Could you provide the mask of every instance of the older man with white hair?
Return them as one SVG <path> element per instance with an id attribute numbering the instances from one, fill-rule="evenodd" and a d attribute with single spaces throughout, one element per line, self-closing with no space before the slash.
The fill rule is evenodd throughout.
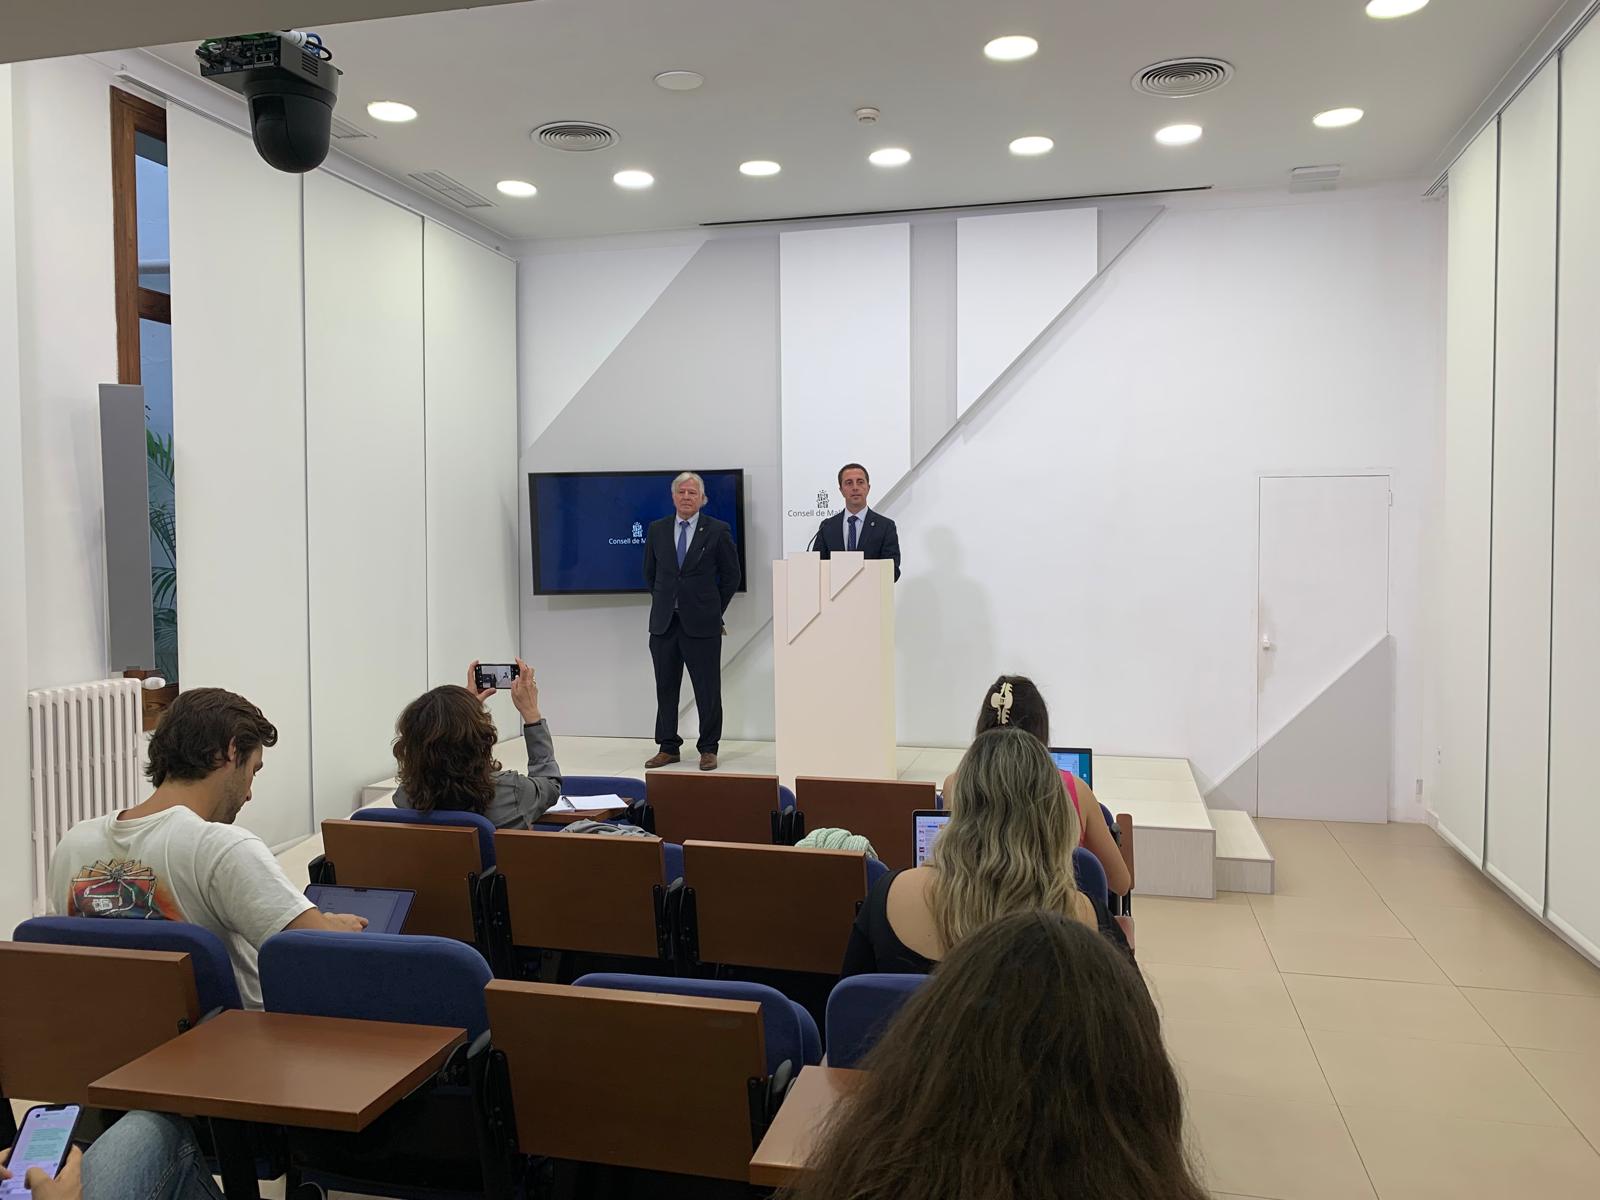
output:
<path id="1" fill-rule="evenodd" d="M 650 523 L 645 541 L 644 574 L 652 596 L 649 630 L 657 693 L 656 741 L 660 751 L 644 764 L 649 769 L 679 762 L 682 740 L 677 731 L 683 670 L 687 666 L 699 714 L 699 766 L 702 771 L 716 770 L 722 723 L 720 680 L 721 637 L 727 632 L 722 617 L 742 581 L 739 561 L 729 524 L 701 512 L 706 502 L 703 479 L 691 471 L 675 477 L 671 490 L 676 513 Z"/>

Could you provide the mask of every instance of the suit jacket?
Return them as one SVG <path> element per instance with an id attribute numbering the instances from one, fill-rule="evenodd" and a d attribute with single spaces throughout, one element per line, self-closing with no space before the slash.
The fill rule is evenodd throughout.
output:
<path id="1" fill-rule="evenodd" d="M 666 633 L 675 610 L 687 635 L 698 637 L 718 636 L 723 626 L 722 616 L 741 583 L 741 568 L 729 525 L 701 512 L 681 570 L 676 555 L 676 514 L 651 522 L 645 539 L 644 575 L 652 596 L 649 630 L 654 636 Z"/>
<path id="2" fill-rule="evenodd" d="M 862 552 L 867 560 L 893 560 L 895 581 L 901 576 L 901 556 L 896 523 L 891 519 L 869 508 L 864 528 L 858 530 L 857 550 Z M 846 512 L 841 512 L 823 521 L 816 542 L 816 548 L 824 559 L 829 558 L 832 552 L 846 551 L 847 535 L 845 528 Z"/>

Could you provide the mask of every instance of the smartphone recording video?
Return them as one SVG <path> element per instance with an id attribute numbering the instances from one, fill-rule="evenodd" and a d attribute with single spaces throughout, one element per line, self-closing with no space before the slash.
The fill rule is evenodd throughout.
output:
<path id="1" fill-rule="evenodd" d="M 500 664 L 480 664 L 475 669 L 475 682 L 478 690 L 495 689 L 508 689 L 519 674 L 519 669 L 516 663 L 504 663 Z"/>

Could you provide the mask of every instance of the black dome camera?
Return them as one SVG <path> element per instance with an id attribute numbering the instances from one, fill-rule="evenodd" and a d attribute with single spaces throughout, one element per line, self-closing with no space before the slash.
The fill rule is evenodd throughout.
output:
<path id="1" fill-rule="evenodd" d="M 340 71 L 332 65 L 332 56 L 315 33 L 284 31 L 206 40 L 195 49 L 202 77 L 213 79 L 244 96 L 248 104 L 253 142 L 260 156 L 275 169 L 295 174 L 314 170 L 326 158 Z"/>

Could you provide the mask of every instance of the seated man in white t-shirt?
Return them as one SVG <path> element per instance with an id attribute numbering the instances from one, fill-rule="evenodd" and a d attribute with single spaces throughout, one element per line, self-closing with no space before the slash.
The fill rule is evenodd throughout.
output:
<path id="1" fill-rule="evenodd" d="M 50 862 L 49 899 L 52 913 L 72 916 L 189 921 L 213 931 L 226 945 L 245 1007 L 263 1007 L 256 953 L 267 938 L 285 929 L 360 931 L 367 923 L 361 916 L 322 913 L 291 883 L 259 836 L 232 824 L 251 794 L 254 776 L 262 769 L 263 750 L 276 744 L 278 733 L 257 707 L 236 694 L 217 688 L 198 688 L 181 694 L 163 715 L 149 745 L 147 775 L 157 790 L 139 806 L 75 824 L 58 844 Z"/>

